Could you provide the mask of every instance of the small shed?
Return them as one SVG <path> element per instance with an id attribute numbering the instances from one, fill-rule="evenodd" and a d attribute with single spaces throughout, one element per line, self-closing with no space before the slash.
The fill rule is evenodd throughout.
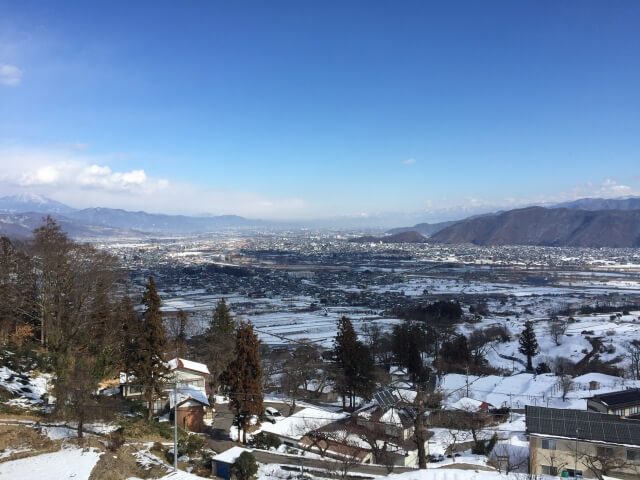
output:
<path id="1" fill-rule="evenodd" d="M 243 452 L 253 453 L 253 450 L 246 449 L 238 446 L 235 446 L 213 457 L 212 458 L 212 471 L 216 476 L 226 480 L 230 480 L 231 476 L 231 467 Z"/>
<path id="2" fill-rule="evenodd" d="M 198 433 L 202 432 L 204 428 L 204 423 L 205 409 L 209 406 L 209 402 L 204 391 L 197 389 L 182 389 L 177 392 L 177 423 L 186 430 Z M 170 407 L 173 408 L 174 404 L 173 393 L 170 397 Z"/>

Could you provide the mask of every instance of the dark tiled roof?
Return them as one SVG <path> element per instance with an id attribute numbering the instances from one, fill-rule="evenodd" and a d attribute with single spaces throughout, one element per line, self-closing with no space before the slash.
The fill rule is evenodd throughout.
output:
<path id="1" fill-rule="evenodd" d="M 635 404 L 640 404 L 640 389 L 629 389 L 616 392 L 613 392 L 605 394 L 597 395 L 591 398 L 593 400 L 598 401 L 607 406 L 612 408 Z"/>
<path id="2" fill-rule="evenodd" d="M 565 437 L 576 438 L 576 428 L 578 439 L 623 444 L 640 445 L 640 420 L 622 419 L 615 415 L 587 411 L 526 406 L 526 423 L 527 433 Z"/>

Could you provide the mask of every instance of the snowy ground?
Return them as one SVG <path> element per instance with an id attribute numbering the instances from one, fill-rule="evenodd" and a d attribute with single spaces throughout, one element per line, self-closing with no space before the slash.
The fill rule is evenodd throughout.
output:
<path id="1" fill-rule="evenodd" d="M 0 477 L 10 479 L 60 480 L 70 478 L 77 480 L 88 480 L 90 474 L 102 453 L 94 449 L 85 450 L 74 446 L 65 446 L 59 451 L 7 462 L 0 464 Z"/>

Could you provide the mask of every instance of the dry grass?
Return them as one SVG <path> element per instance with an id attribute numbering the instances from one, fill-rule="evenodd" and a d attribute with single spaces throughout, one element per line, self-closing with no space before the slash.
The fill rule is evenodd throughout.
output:
<path id="1" fill-rule="evenodd" d="M 18 452 L 0 460 L 0 462 L 4 462 L 55 451 L 60 449 L 62 442 L 61 440 L 51 440 L 47 437 L 40 434 L 30 427 L 19 425 L 0 425 L 0 452 L 8 448 L 15 449 L 28 449 L 28 451 Z"/>

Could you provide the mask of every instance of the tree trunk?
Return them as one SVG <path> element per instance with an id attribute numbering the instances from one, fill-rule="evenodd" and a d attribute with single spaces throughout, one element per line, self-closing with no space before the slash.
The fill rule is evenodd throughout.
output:
<path id="1" fill-rule="evenodd" d="M 532 360 L 532 356 L 528 355 L 527 358 L 527 370 L 529 371 L 533 371 Z"/>

